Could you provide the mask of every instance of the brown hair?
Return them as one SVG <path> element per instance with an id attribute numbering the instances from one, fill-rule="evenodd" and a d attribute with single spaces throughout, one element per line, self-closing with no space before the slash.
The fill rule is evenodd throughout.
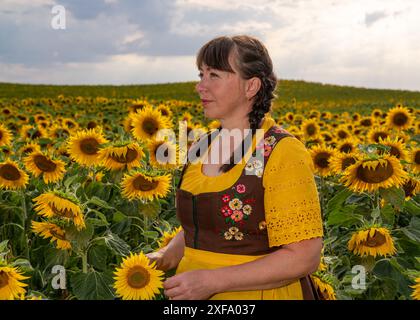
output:
<path id="1" fill-rule="evenodd" d="M 274 73 L 272 61 L 266 48 L 258 39 L 247 35 L 239 35 L 237 36 L 224 36 L 215 38 L 206 43 L 199 51 L 197 55 L 196 64 L 199 69 L 204 64 L 215 69 L 230 72 L 234 72 L 229 62 L 229 57 L 232 52 L 234 55 L 236 66 L 239 71 L 240 75 L 243 79 L 250 79 L 257 76 L 261 81 L 261 87 L 255 96 L 251 112 L 248 115 L 252 136 L 254 136 L 264 115 L 271 110 L 271 102 L 275 97 L 275 90 L 277 83 L 277 78 Z M 234 161 L 234 154 L 232 154 L 229 163 L 223 165 L 219 170 L 223 172 L 227 172 L 235 166 Z M 244 139 L 241 144 L 242 155 L 246 154 L 245 153 Z"/>

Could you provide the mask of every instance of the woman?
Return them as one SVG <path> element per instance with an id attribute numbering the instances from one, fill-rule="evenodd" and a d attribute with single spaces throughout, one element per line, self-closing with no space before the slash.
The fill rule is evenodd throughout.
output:
<path id="1" fill-rule="evenodd" d="M 197 57 L 197 66 L 200 71 L 200 80 L 196 87 L 203 104 L 205 117 L 220 120 L 222 130 L 251 129 L 253 144 L 246 146 L 242 140 L 243 162 L 235 164 L 233 160 L 234 144 L 229 144 L 230 163 L 225 163 L 220 144 L 212 143 L 217 135 L 215 131 L 190 148 L 189 158 L 193 152 L 201 151 L 202 142 L 210 144 L 197 162 L 186 164 L 177 191 L 177 215 L 183 228 L 165 248 L 148 256 L 163 270 L 177 268 L 174 276 L 167 279 L 164 284 L 164 294 L 171 299 L 314 299 L 314 292 L 308 275 L 316 271 L 320 261 L 323 231 L 318 195 L 313 175 L 313 165 L 309 154 L 301 142 L 276 124 L 269 114 L 277 80 L 273 72 L 272 62 L 267 50 L 259 40 L 249 36 L 217 37 L 201 47 Z M 264 138 L 256 142 L 257 129 L 263 130 Z M 254 158 L 258 151 L 264 156 L 259 160 Z M 210 152 L 217 149 L 216 156 Z"/>

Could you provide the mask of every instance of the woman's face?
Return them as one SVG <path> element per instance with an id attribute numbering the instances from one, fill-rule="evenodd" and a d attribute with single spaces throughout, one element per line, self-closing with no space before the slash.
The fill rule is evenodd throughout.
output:
<path id="1" fill-rule="evenodd" d="M 203 106 L 205 117 L 212 119 L 230 119 L 234 117 L 239 117 L 247 115 L 252 110 L 248 106 L 249 102 L 245 94 L 245 90 L 246 80 L 241 78 L 231 55 L 229 58 L 229 62 L 234 72 L 233 73 L 212 68 L 204 64 L 201 66 L 199 77 L 201 79 L 196 86 L 196 90 L 200 96 Z"/>

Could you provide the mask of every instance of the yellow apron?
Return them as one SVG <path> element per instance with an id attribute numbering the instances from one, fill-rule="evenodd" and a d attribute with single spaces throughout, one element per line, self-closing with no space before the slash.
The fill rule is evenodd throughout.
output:
<path id="1" fill-rule="evenodd" d="M 177 267 L 176 274 L 199 269 L 212 269 L 224 267 L 246 263 L 255 260 L 264 256 L 264 255 L 257 256 L 243 255 L 234 255 L 221 253 L 217 253 L 185 247 L 184 256 Z M 298 280 L 284 287 L 264 290 L 240 291 L 223 292 L 213 295 L 209 300 L 303 300 L 302 288 L 299 280 Z"/>

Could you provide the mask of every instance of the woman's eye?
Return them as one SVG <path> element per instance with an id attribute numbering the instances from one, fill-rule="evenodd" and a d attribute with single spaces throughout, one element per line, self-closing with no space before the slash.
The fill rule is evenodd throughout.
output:
<path id="1" fill-rule="evenodd" d="M 210 76 L 213 77 L 217 77 L 219 76 L 215 73 L 210 73 Z"/>
<path id="2" fill-rule="evenodd" d="M 199 73 L 198 76 L 200 79 L 203 77 L 203 73 Z"/>

